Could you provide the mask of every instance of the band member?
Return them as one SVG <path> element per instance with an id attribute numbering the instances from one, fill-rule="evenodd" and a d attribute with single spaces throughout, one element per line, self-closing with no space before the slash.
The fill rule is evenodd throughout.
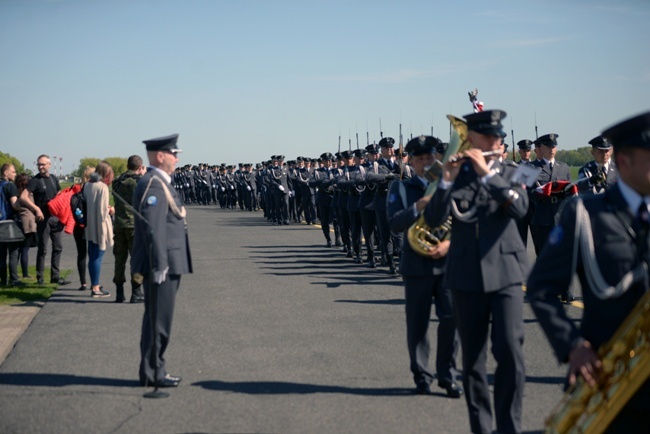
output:
<path id="1" fill-rule="evenodd" d="M 517 142 L 518 152 L 520 156 L 520 160 L 519 160 L 518 164 L 532 164 L 531 158 L 532 150 L 532 146 L 533 142 L 529 140 L 525 139 Z"/>
<path id="2" fill-rule="evenodd" d="M 442 178 L 434 195 L 424 211 L 426 223 L 432 227 L 439 227 L 451 214 L 451 242 L 447 258 L 447 266 L 443 285 L 451 289 L 455 320 L 461 340 L 463 368 L 463 384 L 468 408 L 471 431 L 475 433 L 491 433 L 493 429 L 486 365 L 487 339 L 491 336 L 493 354 L 497 363 L 494 379 L 494 408 L 497 431 L 507 433 L 521 432 L 522 397 L 525 380 L 523 352 L 523 295 L 522 286 L 528 273 L 528 257 L 515 222 L 524 217 L 528 208 L 528 196 L 521 185 L 513 185 L 510 180 L 517 167 L 513 162 L 499 162 L 497 158 L 486 160 L 482 152 L 499 150 L 504 133 L 501 121 L 507 114 L 499 109 L 465 115 L 471 149 L 455 156 L 459 159 L 445 163 Z"/>
<path id="3" fill-rule="evenodd" d="M 591 153 L 594 159 L 580 168 L 578 173 L 579 179 L 590 178 L 589 182 L 578 183 L 580 194 L 592 194 L 603 193 L 606 187 L 616 182 L 617 177 L 616 164 L 611 160 L 612 148 L 610 143 L 600 135 L 589 141 L 589 143 L 592 147 Z"/>
<path id="4" fill-rule="evenodd" d="M 456 382 L 457 372 L 455 359 L 458 348 L 452 306 L 451 291 L 442 285 L 445 263 L 445 257 L 449 248 L 449 240 L 439 243 L 430 250 L 428 256 L 422 256 L 412 249 L 408 241 L 404 242 L 400 270 L 405 286 L 405 300 L 407 339 L 411 370 L 418 394 L 431 394 L 430 385 L 437 376 L 438 387 L 445 389 L 448 396 L 454 398 L 460 398 L 463 392 L 461 388 Z M 432 198 L 424 195 L 429 182 L 424 178 L 425 168 L 434 164 L 434 152 L 440 141 L 434 137 L 421 136 L 408 142 L 404 150 L 410 155 L 413 172 L 411 178 L 392 183 L 390 187 L 387 212 L 391 231 L 405 234 Z M 429 354 L 430 350 L 428 332 L 431 316 L 432 299 L 434 300 L 438 319 L 436 361 L 436 375 L 429 367 Z"/>
<path id="5" fill-rule="evenodd" d="M 603 374 L 603 366 L 597 352 L 612 336 L 642 296 L 648 291 L 647 268 L 649 263 L 648 222 L 650 195 L 650 111 L 617 124 L 604 131 L 602 136 L 612 143 L 620 181 L 606 189 L 603 194 L 589 195 L 572 200 L 563 209 L 559 223 L 552 231 L 547 247 L 538 259 L 528 281 L 528 294 L 531 305 L 559 361 L 569 364 L 568 383 L 573 384 L 580 375 L 588 384 L 594 385 Z M 606 432 L 624 433 L 639 432 L 650 432 L 650 381 L 646 380 L 639 390 L 610 425 Z M 583 320 L 579 324 L 568 318 L 557 297 L 560 292 L 570 286 L 573 277 L 576 272 L 580 281 L 584 298 Z M 630 271 L 642 271 L 632 279 L 624 279 Z"/>

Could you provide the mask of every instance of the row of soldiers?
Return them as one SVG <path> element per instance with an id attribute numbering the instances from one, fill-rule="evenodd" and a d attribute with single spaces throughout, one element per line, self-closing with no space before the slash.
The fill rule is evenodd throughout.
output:
<path id="1" fill-rule="evenodd" d="M 386 213 L 390 185 L 394 179 L 410 179 L 414 172 L 408 162 L 408 155 L 395 148 L 395 139 L 385 136 L 378 145 L 370 144 L 364 149 L 349 150 L 333 154 L 325 152 L 318 159 L 302 157 L 286 162 L 284 155 L 277 155 L 253 168 L 253 164 L 241 164 L 239 169 L 229 166 L 222 166 L 213 179 L 217 199 L 223 208 L 234 208 L 237 203 L 241 209 L 255 210 L 260 206 L 269 222 L 276 225 L 288 225 L 290 221 L 314 224 L 320 221 L 327 247 L 343 245 L 343 251 L 357 263 L 366 262 L 371 269 L 378 266 L 374 253 L 376 243 L 381 253 L 379 265 L 388 267 L 389 273 L 396 274 L 395 258 L 399 257 L 403 239 L 402 234 L 391 232 Z M 572 183 L 568 165 L 555 159 L 558 142 L 558 134 L 546 134 L 533 141 L 525 139 L 518 142 L 519 164 L 538 168 L 539 173 L 535 182 L 529 190 L 530 203 L 526 217 L 517 223 L 523 242 L 527 244 L 529 229 L 537 255 L 541 251 L 556 220 L 564 199 L 573 195 L 599 193 L 616 180 L 616 169 L 611 157 L 611 145 L 600 136 L 591 140 L 593 160 L 579 169 L 579 179 Z M 441 161 L 448 145 L 441 142 L 436 148 L 436 158 Z M 510 157 L 507 144 L 502 143 L 501 161 Z M 568 293 L 563 296 L 565 302 L 571 302 L 573 297 Z M 361 258 L 365 246 L 365 260 Z M 331 231 L 335 234 L 333 243 Z M 534 151 L 536 158 L 531 158 Z"/>

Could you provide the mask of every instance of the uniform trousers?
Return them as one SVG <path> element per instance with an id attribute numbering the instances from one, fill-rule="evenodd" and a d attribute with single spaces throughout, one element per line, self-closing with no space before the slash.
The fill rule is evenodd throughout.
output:
<path id="1" fill-rule="evenodd" d="M 126 263 L 128 258 L 132 252 L 134 233 L 134 228 L 114 228 L 114 241 L 113 252 L 115 259 L 114 276 L 113 281 L 116 285 L 120 285 L 126 283 Z M 143 277 L 140 273 L 131 273 L 130 277 L 132 286 L 135 287 L 142 285 Z"/>
<path id="2" fill-rule="evenodd" d="M 162 380 L 166 374 L 164 354 L 169 343 L 174 312 L 175 302 L 180 283 L 180 275 L 168 275 L 166 280 L 160 286 L 154 282 L 149 285 L 150 277 L 148 273 L 144 276 L 145 300 L 145 307 L 142 324 L 142 332 L 140 345 L 141 349 L 141 360 L 139 374 L 141 382 L 151 383 Z M 150 291 L 156 291 L 156 313 L 155 323 L 156 349 L 155 362 L 152 359 L 153 350 L 152 319 L 152 297 Z M 158 377 L 155 379 L 155 364 L 158 366 Z"/>
<path id="3" fill-rule="evenodd" d="M 439 321 L 437 331 L 436 367 L 438 382 L 443 385 L 447 385 L 455 381 L 457 373 L 455 358 L 457 354 L 458 348 L 456 337 L 456 329 L 453 314 L 451 291 L 442 287 L 443 274 L 439 275 L 421 276 L 403 276 L 405 287 L 405 302 L 407 337 L 407 343 L 410 360 L 410 368 L 416 385 L 424 383 L 431 384 L 434 378 L 434 374 L 429 367 L 430 341 L 428 335 L 428 330 L 431 319 L 431 313 L 432 299 L 435 303 L 435 312 Z"/>
<path id="4" fill-rule="evenodd" d="M 471 428 L 471 433 L 492 433 L 492 416 L 486 366 L 488 335 L 489 331 L 492 344 L 492 353 L 497 363 L 497 367 L 494 376 L 494 410 L 496 421 L 496 430 L 501 433 L 521 433 L 521 419 L 525 372 L 522 346 L 524 338 L 523 325 L 523 293 L 521 285 L 513 285 L 491 293 L 459 291 L 452 291 L 454 315 L 461 342 L 463 366 L 463 381 Z M 490 319 L 493 325 L 490 331 Z"/>
<path id="5" fill-rule="evenodd" d="M 355 255 L 361 255 L 361 238 L 362 228 L 361 215 L 359 210 L 348 210 L 349 220 L 350 222 L 351 240 L 352 247 Z"/>
<path id="6" fill-rule="evenodd" d="M 393 254 L 394 251 L 393 240 L 386 214 L 386 209 L 376 210 L 377 226 L 379 231 L 379 239 L 382 256 L 386 261 L 388 266 L 394 267 Z"/>
<path id="7" fill-rule="evenodd" d="M 365 243 L 367 254 L 367 261 L 374 261 L 374 235 L 376 223 L 376 215 L 374 210 L 365 210 L 361 209 L 360 213 L 362 225 L 363 235 L 365 239 Z"/>
<path id="8" fill-rule="evenodd" d="M 321 205 L 319 206 L 321 218 L 321 225 L 322 231 L 324 236 L 327 241 L 331 241 L 330 228 L 330 223 L 332 218 L 331 213 L 332 207 L 328 205 Z"/>

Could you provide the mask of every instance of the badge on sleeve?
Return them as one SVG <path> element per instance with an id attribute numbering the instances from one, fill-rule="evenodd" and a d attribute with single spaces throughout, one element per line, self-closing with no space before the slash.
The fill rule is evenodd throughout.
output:
<path id="1" fill-rule="evenodd" d="M 149 206 L 155 206 L 157 203 L 157 197 L 152 195 L 153 196 L 149 196 L 146 201 Z"/>
<path id="2" fill-rule="evenodd" d="M 560 243 L 562 240 L 564 236 L 564 232 L 562 227 L 558 225 L 553 228 L 549 234 L 548 241 L 550 245 L 554 246 Z"/>

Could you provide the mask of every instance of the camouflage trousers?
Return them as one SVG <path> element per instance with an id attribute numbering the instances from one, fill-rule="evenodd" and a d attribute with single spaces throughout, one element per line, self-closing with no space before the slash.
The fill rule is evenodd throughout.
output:
<path id="1" fill-rule="evenodd" d="M 114 228 L 114 240 L 113 253 L 115 257 L 115 268 L 113 282 L 118 285 L 123 285 L 126 281 L 125 277 L 126 271 L 126 263 L 132 251 L 134 232 L 134 228 Z M 143 277 L 140 273 L 131 274 L 131 282 L 134 287 L 142 285 Z"/>

